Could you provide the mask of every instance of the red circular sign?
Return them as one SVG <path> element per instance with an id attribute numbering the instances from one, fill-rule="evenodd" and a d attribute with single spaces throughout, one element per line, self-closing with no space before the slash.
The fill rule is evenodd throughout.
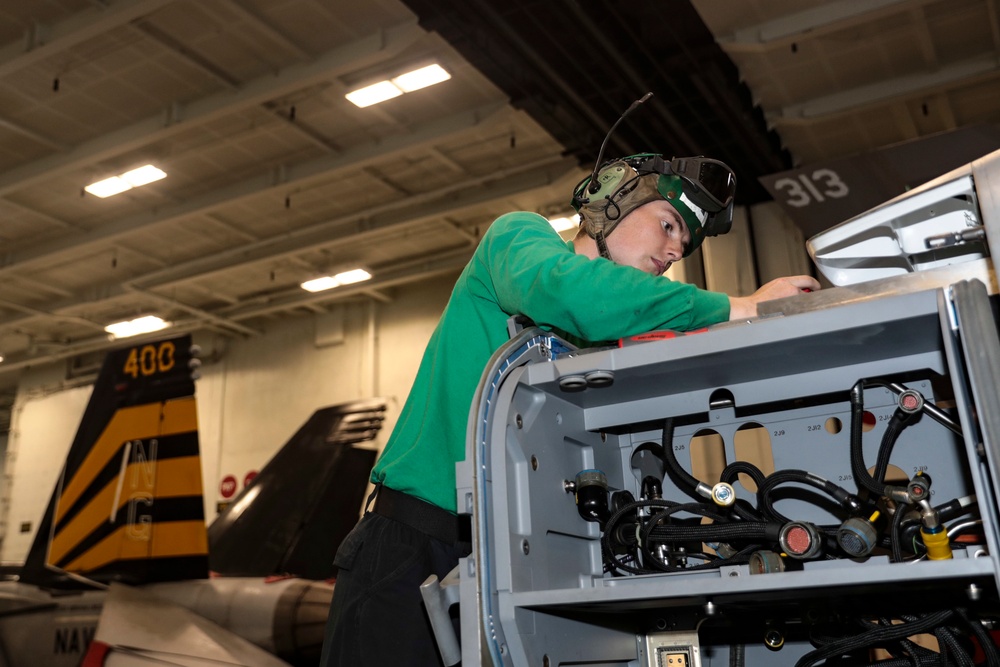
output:
<path id="1" fill-rule="evenodd" d="M 222 497 L 227 499 L 232 497 L 235 494 L 237 486 L 237 481 L 234 475 L 226 475 L 222 480 L 220 484 L 220 493 Z"/>
<path id="2" fill-rule="evenodd" d="M 251 470 L 246 473 L 244 480 L 244 488 L 250 485 L 250 484 L 257 475 L 259 473 L 255 470 Z"/>

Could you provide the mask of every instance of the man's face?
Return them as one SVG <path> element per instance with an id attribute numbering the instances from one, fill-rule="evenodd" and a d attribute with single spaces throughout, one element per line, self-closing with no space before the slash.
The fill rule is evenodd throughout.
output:
<path id="1" fill-rule="evenodd" d="M 626 216 L 606 239 L 610 255 L 617 263 L 634 267 L 658 277 L 669 268 L 672 263 L 681 259 L 686 245 L 691 241 L 690 232 L 678 212 L 665 200 L 657 200 L 639 207 Z"/>

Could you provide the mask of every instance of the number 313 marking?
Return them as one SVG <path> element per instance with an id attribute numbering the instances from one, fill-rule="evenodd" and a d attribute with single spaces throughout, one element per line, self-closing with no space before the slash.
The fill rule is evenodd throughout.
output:
<path id="1" fill-rule="evenodd" d="M 811 175 L 800 174 L 797 179 L 789 177 L 778 179 L 774 184 L 775 188 L 786 192 L 788 198 L 786 204 L 797 208 L 806 206 L 813 202 L 823 202 L 826 198 L 841 198 L 849 195 L 849 189 L 836 172 L 830 169 L 824 168 L 813 171 Z"/>

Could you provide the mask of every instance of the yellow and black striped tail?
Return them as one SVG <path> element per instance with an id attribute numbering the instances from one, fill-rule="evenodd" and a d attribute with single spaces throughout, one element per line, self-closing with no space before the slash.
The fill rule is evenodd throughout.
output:
<path id="1" fill-rule="evenodd" d="M 194 386 L 194 377 L 198 362 L 189 335 L 113 351 L 107 355 L 58 483 L 25 564 L 20 580 L 54 587 L 80 577 L 101 582 L 124 581 L 132 584 L 207 577 L 209 570 Z"/>

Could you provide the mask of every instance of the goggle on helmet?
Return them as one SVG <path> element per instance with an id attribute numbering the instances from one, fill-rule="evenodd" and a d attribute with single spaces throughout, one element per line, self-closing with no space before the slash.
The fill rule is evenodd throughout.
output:
<path id="1" fill-rule="evenodd" d="M 581 224 L 590 237 L 608 236 L 622 219 L 638 207 L 658 199 L 665 199 L 676 209 L 689 229 L 692 241 L 685 247 L 684 256 L 690 255 L 703 241 L 705 237 L 725 234 L 731 229 L 733 204 L 736 182 L 735 175 L 729 167 L 720 161 L 703 157 L 675 158 L 667 162 L 661 155 L 648 153 L 634 155 L 606 162 L 597 172 L 595 192 L 589 175 L 576 185 L 571 203 L 581 217 Z"/>

